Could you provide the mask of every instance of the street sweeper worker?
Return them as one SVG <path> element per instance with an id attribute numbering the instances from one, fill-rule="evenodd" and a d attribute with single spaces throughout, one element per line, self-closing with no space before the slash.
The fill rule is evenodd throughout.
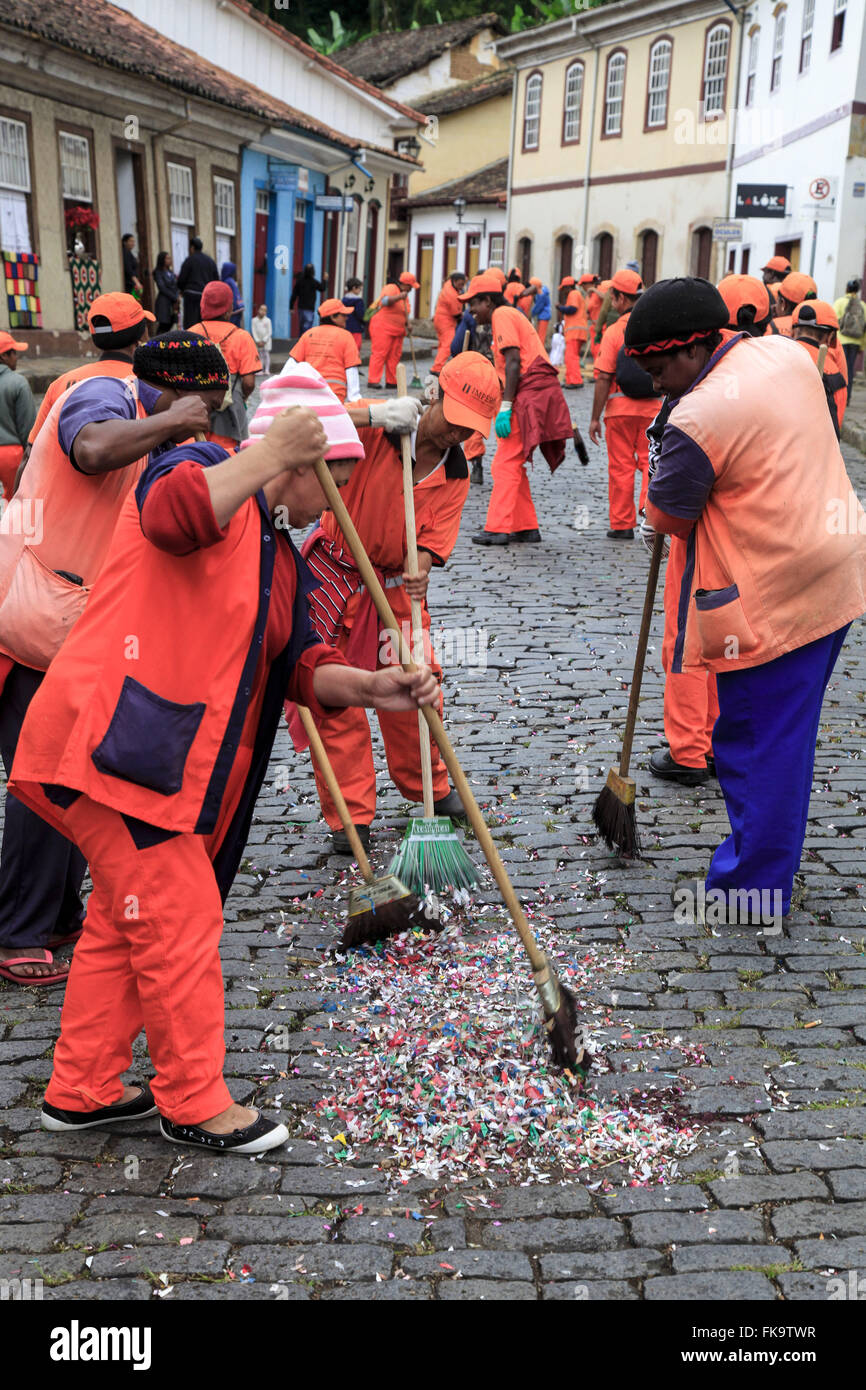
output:
<path id="1" fill-rule="evenodd" d="M 229 377 L 221 352 L 205 340 L 182 331 L 140 342 L 123 381 L 102 375 L 74 383 L 54 404 L 32 449 L 0 531 L 0 748 L 8 776 L 24 717 L 46 671 L 83 610 L 109 548 L 122 504 L 144 470 L 149 454 L 207 429 L 211 410 L 225 395 Z M 48 985 L 66 979 L 67 964 L 53 959 L 54 948 L 79 936 L 84 910 L 80 895 L 86 861 L 69 841 L 9 793 L 6 802 L 0 870 L 0 975 L 15 983 Z"/>
<path id="2" fill-rule="evenodd" d="M 561 282 L 559 288 L 559 298 L 564 301 L 556 306 L 563 319 L 565 342 L 565 389 L 578 389 L 584 386 L 581 364 L 581 357 L 589 331 L 588 309 L 585 297 L 573 276 L 566 276 Z"/>
<path id="3" fill-rule="evenodd" d="M 453 270 L 444 281 L 436 302 L 433 318 L 433 322 L 438 341 L 437 353 L 431 370 L 434 375 L 438 375 L 451 353 L 451 347 L 457 323 L 463 312 L 463 306 L 459 297 L 466 285 L 466 275 L 461 271 Z"/>
<path id="4" fill-rule="evenodd" d="M 468 351 L 447 362 L 439 376 L 439 399 L 421 414 L 421 403 L 410 397 L 348 408 L 364 448 L 364 457 L 341 494 L 373 565 L 379 573 L 396 618 L 408 637 L 411 627 L 411 597 L 421 600 L 426 660 L 439 681 L 443 672 L 430 645 L 430 616 L 426 598 L 430 570 L 444 566 L 453 550 L 469 485 L 468 468 L 460 446 L 476 428 L 486 435 L 499 404 L 499 383 L 491 363 Z M 362 583 L 349 547 L 331 511 L 324 512 L 319 528 L 304 542 L 303 553 L 320 586 L 311 596 L 312 619 L 319 637 L 370 671 L 398 658 L 398 638 L 382 630 L 370 596 Z M 322 727 L 322 737 L 362 843 L 367 848 L 376 807 L 376 779 L 369 721 L 360 710 L 345 710 Z M 414 803 L 423 800 L 418 719 L 410 712 L 380 711 L 379 718 L 390 776 L 402 795 Z M 400 433 L 410 434 L 420 575 L 413 580 L 408 574 Z M 464 807 L 456 791 L 451 789 L 439 749 L 432 747 L 433 786 L 436 816 L 461 816 Z M 350 853 L 351 848 L 319 768 L 315 771 L 322 809 L 338 853 Z M 296 748 L 305 745 L 291 711 L 290 724 Z"/>
<path id="5" fill-rule="evenodd" d="M 792 316 L 797 305 L 807 299 L 817 299 L 817 285 L 812 277 L 800 272 L 792 272 L 779 282 L 778 312 L 775 316 L 775 326 L 781 335 L 792 337 Z"/>
<path id="6" fill-rule="evenodd" d="M 353 337 L 345 326 L 353 311 L 352 306 L 337 299 L 327 299 L 319 305 L 320 324 L 302 334 L 290 351 L 290 359 L 299 362 L 306 362 L 317 369 L 342 403 L 361 399 L 359 369 L 361 361 L 360 354 Z"/>
<path id="7" fill-rule="evenodd" d="M 256 377 L 262 366 L 257 347 L 251 333 L 230 321 L 234 306 L 234 297 L 230 286 L 223 281 L 213 281 L 205 286 L 201 296 L 201 321 L 188 330 L 206 338 L 220 348 L 229 370 L 229 388 L 222 408 L 213 412 L 207 439 L 232 452 L 248 435 L 246 401 L 255 389 Z"/>
<path id="8" fill-rule="evenodd" d="M 315 385 L 295 397 L 313 404 L 271 416 L 267 432 L 236 455 L 210 443 L 186 443 L 153 460 L 124 504 L 108 556 L 82 617 L 49 670 L 24 722 L 13 769 L 14 792 L 76 843 L 89 862 L 93 883 L 85 928 L 73 959 L 42 1117 L 45 1129 L 70 1132 L 159 1113 L 162 1135 L 172 1143 L 218 1152 L 258 1153 L 286 1141 L 287 1129 L 234 1102 L 223 1078 L 225 1016 L 219 947 L 225 899 L 240 861 L 286 695 L 305 703 L 324 727 L 332 711 L 353 703 L 416 715 L 418 706 L 435 702 L 439 690 L 428 667 L 409 674 L 394 666 L 374 671 L 355 669 L 312 632 L 307 601 L 315 580 L 292 545 L 287 528 L 309 526 L 326 502 L 312 465 L 324 456 L 337 484 L 346 484 L 362 451 L 358 436 L 335 396 L 311 368 L 297 367 Z M 143 1026 L 156 1073 L 151 1086 L 124 1084 L 134 1040 Z"/>
<path id="9" fill-rule="evenodd" d="M 502 401 L 496 416 L 497 449 L 492 465 L 493 485 L 484 528 L 471 538 L 479 545 L 504 545 L 514 542 L 540 543 L 541 537 L 525 464 L 539 445 L 552 471 L 563 461 L 566 441 L 574 436 L 571 421 L 554 366 L 525 316 L 505 302 L 497 277 L 486 272 L 474 277 L 463 297 L 479 325 L 492 325 L 494 364 L 502 389 Z"/>
<path id="10" fill-rule="evenodd" d="M 401 358 L 409 317 L 409 294 L 420 287 L 419 282 L 409 272 L 402 272 L 397 282 L 385 285 L 377 301 L 377 307 L 369 321 L 371 349 L 368 371 L 368 389 L 380 389 L 383 370 L 385 375 L 385 387 L 394 389 L 396 385 L 396 367 Z"/>
<path id="11" fill-rule="evenodd" d="M 74 382 L 93 376 L 110 376 L 122 379 L 130 375 L 136 345 L 146 335 L 148 322 L 156 322 L 155 316 L 143 307 L 134 296 L 118 292 L 111 292 L 96 297 L 91 303 L 87 315 L 87 322 L 92 344 L 99 356 L 62 374 L 49 384 L 41 403 L 28 439 L 31 446 L 39 433 L 54 403 Z"/>
<path id="12" fill-rule="evenodd" d="M 467 306 L 463 306 L 463 312 L 456 329 L 451 348 L 451 357 L 455 356 L 464 351 L 478 352 L 492 363 L 493 359 L 492 332 L 490 324 L 478 325 Z M 483 460 L 486 449 L 486 437 L 476 429 L 462 445 L 465 458 L 470 468 L 470 481 L 472 485 L 484 485 Z"/>
<path id="13" fill-rule="evenodd" d="M 848 399 L 848 383 L 831 355 L 838 346 L 838 321 L 833 305 L 816 299 L 804 301 L 795 309 L 792 320 L 792 336 L 808 353 L 817 367 L 821 364 L 822 381 L 832 424 L 839 439 Z M 822 350 L 825 346 L 827 350 L 821 363 Z"/>
<path id="14" fill-rule="evenodd" d="M 628 540 L 633 538 L 636 520 L 634 490 L 635 472 L 640 478 L 638 509 L 643 511 L 647 492 L 648 448 L 646 430 L 656 416 L 660 404 L 645 373 L 638 373 L 623 351 L 624 337 L 630 315 L 643 289 L 639 274 L 629 269 L 619 269 L 611 282 L 612 308 L 617 317 L 604 333 L 595 366 L 595 386 L 589 437 L 597 445 L 605 432 L 608 458 L 609 539 Z"/>
<path id="15" fill-rule="evenodd" d="M 715 763 L 732 830 L 713 856 L 705 884 L 732 921 L 750 915 L 787 916 L 806 831 L 817 732 L 822 700 L 850 623 L 866 610 L 866 516 L 852 488 L 825 403 L 824 389 L 813 364 L 799 346 L 782 338 L 722 336 L 729 312 L 720 292 L 701 279 L 681 278 L 656 283 L 640 300 L 627 325 L 625 347 L 673 402 L 646 508 L 650 525 L 688 541 L 673 668 L 715 671 L 720 711 L 712 736 Z"/>
<path id="16" fill-rule="evenodd" d="M 773 255 L 762 269 L 762 279 L 764 284 L 768 286 L 781 283 L 792 270 L 791 262 L 785 257 L 780 255 Z"/>

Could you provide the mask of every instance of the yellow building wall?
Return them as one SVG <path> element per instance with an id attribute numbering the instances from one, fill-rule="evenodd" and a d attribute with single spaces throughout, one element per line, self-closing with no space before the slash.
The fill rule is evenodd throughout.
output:
<path id="1" fill-rule="evenodd" d="M 424 165 L 423 172 L 411 174 L 409 192 L 411 197 L 430 188 L 465 176 L 508 155 L 511 126 L 511 93 L 504 95 L 440 117 L 438 142 L 435 146 L 423 145 L 421 155 Z"/>

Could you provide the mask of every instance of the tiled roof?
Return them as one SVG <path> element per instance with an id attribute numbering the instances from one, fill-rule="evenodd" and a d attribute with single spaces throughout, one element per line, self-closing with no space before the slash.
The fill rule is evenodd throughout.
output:
<path id="1" fill-rule="evenodd" d="M 214 65 L 159 33 L 122 9 L 103 0 L 63 0 L 62 5 L 50 5 L 41 0 L 0 0 L 0 24 L 82 55 L 96 63 L 141 76 L 281 126 L 293 128 L 347 150 L 373 147 L 335 130 Z"/>
<path id="2" fill-rule="evenodd" d="M 452 204 L 457 197 L 464 197 L 467 203 L 505 203 L 507 193 L 508 159 L 504 158 L 460 178 L 426 190 L 405 200 L 405 206 L 409 208 L 429 206 L 446 206 Z"/>
<path id="3" fill-rule="evenodd" d="M 419 70 L 450 48 L 465 43 L 483 29 L 489 28 L 501 34 L 506 32 L 506 26 L 497 13 L 488 12 L 483 14 L 442 24 L 429 25 L 400 32 L 375 34 L 364 40 L 340 51 L 340 58 L 343 65 L 356 75 L 379 85 L 391 83 L 408 74 Z"/>
<path id="4" fill-rule="evenodd" d="M 421 104 L 426 115 L 443 115 L 475 105 L 490 99 L 511 93 L 513 85 L 513 68 L 497 69 L 489 76 L 457 84 L 438 91 L 422 99 Z"/>

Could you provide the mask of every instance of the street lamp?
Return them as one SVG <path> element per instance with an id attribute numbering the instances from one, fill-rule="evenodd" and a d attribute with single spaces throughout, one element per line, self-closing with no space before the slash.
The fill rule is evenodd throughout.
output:
<path id="1" fill-rule="evenodd" d="M 453 205 L 456 211 L 456 216 L 458 227 L 471 227 L 480 228 L 482 237 L 486 237 L 487 231 L 487 219 L 480 222 L 464 222 L 464 213 L 467 205 L 467 201 L 463 196 L 459 196 L 453 201 Z"/>
<path id="2" fill-rule="evenodd" d="M 417 159 L 421 150 L 421 145 L 419 140 L 414 135 L 407 138 L 399 140 L 397 144 L 397 152 L 408 155 L 414 159 Z"/>

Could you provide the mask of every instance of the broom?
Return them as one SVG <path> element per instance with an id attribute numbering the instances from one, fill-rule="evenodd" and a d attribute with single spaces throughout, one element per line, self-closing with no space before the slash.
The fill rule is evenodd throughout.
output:
<path id="1" fill-rule="evenodd" d="M 389 873 L 395 874 L 416 893 L 431 891 L 437 893 L 448 887 L 470 889 L 478 882 L 477 874 L 449 817 L 435 816 L 430 736 L 421 710 L 418 711 L 424 818 L 410 820 L 399 849 L 389 867 Z M 419 574 L 414 499 L 414 479 L 409 436 L 404 434 L 401 438 L 408 574 L 413 578 Z M 411 598 L 412 649 L 414 661 L 424 661 L 422 609 L 419 599 Z M 404 364 L 399 363 L 396 370 L 398 397 L 406 396 L 406 376 Z"/>
<path id="2" fill-rule="evenodd" d="M 628 709 L 618 772 L 614 767 L 610 769 L 606 785 L 598 796 L 593 811 L 593 821 L 609 849 L 615 849 L 625 857 L 640 857 L 640 845 L 635 813 L 636 783 L 628 774 L 648 638 L 665 539 L 664 533 L 657 533 L 654 538 L 642 618 L 639 633 Z"/>
<path id="3" fill-rule="evenodd" d="M 412 389 L 421 389 L 423 385 L 418 373 L 417 365 L 414 346 L 414 340 L 410 329 L 408 333 L 410 340 L 410 348 L 413 365 L 413 371 L 414 373 L 411 384 Z M 401 394 L 405 394 L 404 390 Z"/>
<path id="4" fill-rule="evenodd" d="M 422 713 L 463 802 L 469 820 L 499 888 L 532 966 L 534 980 L 543 1011 L 549 1044 L 555 1064 L 585 1073 L 592 1061 L 579 1036 L 577 1009 L 574 997 L 560 982 L 551 963 L 536 941 L 439 715 L 431 706 L 423 706 Z M 325 462 L 319 459 L 314 466 L 318 479 L 384 626 L 398 633 L 401 662 L 405 670 L 414 670 L 410 653 L 376 574 Z"/>
<path id="5" fill-rule="evenodd" d="M 375 878 L 369 861 L 352 820 L 319 732 L 309 709 L 299 704 L 297 708 L 310 744 L 311 754 L 322 773 L 364 880 L 364 887 L 353 887 L 350 893 L 348 914 L 340 945 L 345 950 L 366 942 L 374 942 L 399 933 L 415 925 L 433 925 L 430 919 L 423 916 L 421 901 L 391 872 L 383 878 Z"/>

